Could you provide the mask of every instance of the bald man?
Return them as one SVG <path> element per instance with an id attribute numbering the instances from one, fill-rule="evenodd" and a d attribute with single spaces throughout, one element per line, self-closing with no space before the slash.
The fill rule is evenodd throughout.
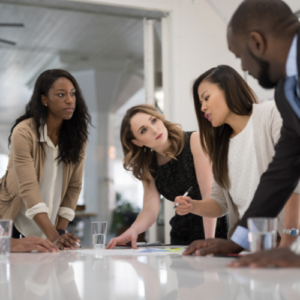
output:
<path id="1" fill-rule="evenodd" d="M 275 147 L 275 155 L 267 170 L 262 176 L 258 187 L 250 206 L 242 218 L 230 241 L 216 239 L 193 242 L 184 253 L 186 255 L 194 253 L 198 255 L 236 253 L 249 248 L 247 223 L 247 219 L 251 217 L 277 217 L 297 185 L 300 177 L 300 83 L 299 79 L 300 67 L 300 24 L 298 19 L 284 2 L 280 0 L 244 0 L 235 12 L 227 28 L 227 38 L 229 50 L 241 59 L 242 69 L 257 79 L 260 85 L 265 88 L 271 88 L 276 87 L 275 100 L 283 120 L 283 125 L 279 142 Z M 258 263 L 254 266 L 263 266 L 261 259 L 267 264 L 275 264 L 280 256 L 281 261 L 288 256 L 293 257 L 293 260 L 287 261 L 283 266 L 300 266 L 300 256 L 294 254 L 288 249 L 284 249 L 252 255 L 240 261 L 235 262 L 234 266 Z M 299 203 L 295 201 L 295 211 L 300 209 Z M 294 263 L 299 259 L 299 264 Z"/>

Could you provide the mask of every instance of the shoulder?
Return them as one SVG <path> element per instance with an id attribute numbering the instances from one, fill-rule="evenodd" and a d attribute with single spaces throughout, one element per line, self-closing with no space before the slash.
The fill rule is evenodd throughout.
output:
<path id="1" fill-rule="evenodd" d="M 21 136 L 29 138 L 37 137 L 36 131 L 36 127 L 35 122 L 33 118 L 29 118 L 29 119 L 24 120 L 18 124 L 17 124 L 12 133 L 12 138 L 16 138 L 17 136 Z"/>
<path id="2" fill-rule="evenodd" d="M 190 142 L 191 152 L 194 154 L 198 152 L 202 149 L 201 146 L 200 141 L 200 137 L 199 132 L 192 132 L 190 138 Z"/>
<path id="3" fill-rule="evenodd" d="M 257 118 L 257 116 L 262 123 L 262 121 L 269 122 L 275 118 L 279 120 L 281 120 L 281 117 L 277 107 L 275 101 L 271 100 L 273 101 L 268 101 L 258 104 L 253 104 L 253 116 Z"/>

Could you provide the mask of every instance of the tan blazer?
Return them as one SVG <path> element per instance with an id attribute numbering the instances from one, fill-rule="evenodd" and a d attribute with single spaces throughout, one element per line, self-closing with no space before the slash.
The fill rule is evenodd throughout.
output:
<path id="1" fill-rule="evenodd" d="M 258 168 L 260 176 L 267 170 L 269 164 L 272 160 L 275 153 L 274 145 L 279 141 L 282 124 L 282 120 L 274 101 L 268 101 L 261 104 L 253 104 L 253 110 L 252 114 L 253 120 L 254 137 L 256 154 L 258 164 Z M 228 191 L 222 188 L 214 181 L 213 182 L 210 198 L 215 200 L 220 206 L 222 211 L 222 215 L 228 213 L 230 226 L 228 233 L 228 237 L 230 238 L 235 230 L 240 220 L 238 210 Z M 284 208 L 278 216 L 278 231 L 281 236 L 284 227 Z M 299 183 L 294 192 L 300 194 L 300 185 Z"/>
<path id="2" fill-rule="evenodd" d="M 39 191 L 39 184 L 43 174 L 45 162 L 45 154 L 42 148 L 39 144 L 37 135 L 35 122 L 32 117 L 19 123 L 14 129 L 12 135 L 11 150 L 6 174 L 0 180 L 0 218 L 5 219 L 15 219 L 24 206 L 28 209 L 43 201 Z M 82 180 L 84 165 L 84 158 L 78 163 L 63 164 L 63 185 L 61 206 L 75 210 L 80 192 L 82 187 Z M 83 155 L 85 157 L 85 147 Z"/>

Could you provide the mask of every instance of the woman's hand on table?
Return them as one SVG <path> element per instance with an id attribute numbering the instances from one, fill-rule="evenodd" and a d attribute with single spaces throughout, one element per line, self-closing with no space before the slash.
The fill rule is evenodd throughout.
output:
<path id="1" fill-rule="evenodd" d="M 178 204 L 178 206 L 176 208 L 176 213 L 179 215 L 185 215 L 192 212 L 193 208 L 193 200 L 189 197 L 188 197 L 179 196 L 175 198 L 174 205 Z"/>
<path id="2" fill-rule="evenodd" d="M 107 245 L 106 249 L 112 249 L 119 244 L 126 244 L 127 242 L 131 242 L 131 247 L 134 249 L 138 249 L 137 245 L 136 244 L 138 236 L 138 232 L 134 229 L 133 228 L 129 228 L 129 229 L 119 236 L 110 240 L 109 244 Z"/>
<path id="3" fill-rule="evenodd" d="M 69 250 L 67 249 L 73 250 L 79 247 L 77 243 L 80 243 L 80 241 L 77 237 L 76 235 L 69 233 L 65 233 L 55 238 L 53 242 L 60 250 Z"/>
<path id="4" fill-rule="evenodd" d="M 20 239 L 11 239 L 11 252 L 30 252 L 35 250 L 41 252 L 58 252 L 59 250 L 51 241 L 34 236 L 29 236 L 31 237 L 27 237 Z"/>

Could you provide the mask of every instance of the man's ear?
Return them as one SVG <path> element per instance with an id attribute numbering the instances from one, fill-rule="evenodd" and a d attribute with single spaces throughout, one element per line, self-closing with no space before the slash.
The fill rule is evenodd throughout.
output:
<path id="1" fill-rule="evenodd" d="M 135 139 L 132 139 L 131 142 L 137 146 L 139 147 L 143 147 L 143 144 L 139 142 Z"/>
<path id="2" fill-rule="evenodd" d="M 248 42 L 248 45 L 251 51 L 255 56 L 260 57 L 265 53 L 267 46 L 266 40 L 264 36 L 260 33 L 255 31 L 251 31 L 253 32 L 250 32 L 250 38 Z"/>

